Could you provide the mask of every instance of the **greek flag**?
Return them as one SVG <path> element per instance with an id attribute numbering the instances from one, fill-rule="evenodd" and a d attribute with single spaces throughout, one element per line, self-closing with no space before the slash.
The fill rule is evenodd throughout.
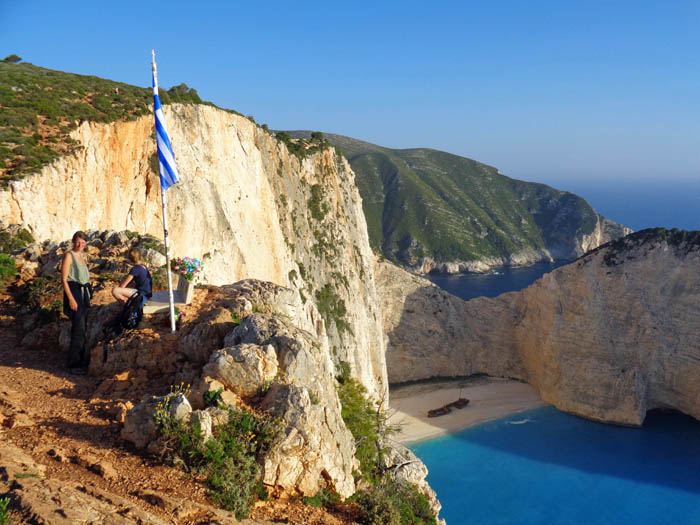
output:
<path id="1" fill-rule="evenodd" d="M 178 173 L 170 140 L 168 135 L 162 106 L 159 98 L 157 82 L 154 74 L 153 79 L 154 111 L 155 115 L 156 134 L 158 155 L 159 159 L 161 187 L 166 190 L 171 186 L 179 182 Z"/>

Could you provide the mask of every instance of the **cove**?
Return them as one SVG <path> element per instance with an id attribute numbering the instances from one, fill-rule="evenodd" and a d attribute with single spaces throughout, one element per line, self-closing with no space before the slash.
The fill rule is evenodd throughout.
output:
<path id="1" fill-rule="evenodd" d="M 597 423 L 563 413 L 549 406 L 524 412 L 467 429 L 459 433 L 425 442 L 411 447 L 429 468 L 428 482 L 435 490 L 443 506 L 441 514 L 449 525 L 512 523 L 525 524 L 700 523 L 700 422 L 676 412 L 651 411 L 642 428 L 629 428 Z"/>
<path id="2" fill-rule="evenodd" d="M 486 274 L 457 274 L 453 275 L 435 274 L 429 274 L 424 277 L 444 290 L 465 300 L 483 296 L 488 297 L 495 297 L 503 293 L 522 290 L 537 280 L 543 275 L 572 261 L 557 261 L 552 263 L 548 262 L 542 262 L 522 267 L 503 267 Z"/>

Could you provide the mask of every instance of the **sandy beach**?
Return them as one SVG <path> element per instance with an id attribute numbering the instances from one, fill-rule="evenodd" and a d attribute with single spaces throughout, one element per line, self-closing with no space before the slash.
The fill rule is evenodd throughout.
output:
<path id="1" fill-rule="evenodd" d="M 397 440 L 405 444 L 413 443 L 455 432 L 486 421 L 503 417 L 521 411 L 545 405 L 534 388 L 524 383 L 512 380 L 496 378 L 480 377 L 460 380 L 448 380 L 441 382 L 427 382 L 396 387 L 390 391 L 390 407 L 392 415 L 388 423 L 401 426 L 401 430 L 396 436 Z M 462 409 L 452 408 L 451 413 L 439 417 L 427 418 L 427 411 L 455 401 L 460 397 L 470 399 L 469 405 Z"/>

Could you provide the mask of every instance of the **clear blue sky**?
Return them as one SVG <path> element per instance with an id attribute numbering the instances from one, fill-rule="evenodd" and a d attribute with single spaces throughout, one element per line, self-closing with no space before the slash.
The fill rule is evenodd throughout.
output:
<path id="1" fill-rule="evenodd" d="M 585 1 L 417 2 L 183 2 L 19 1 L 0 0 L 0 56 L 16 53 L 29 62 L 49 68 L 104 77 L 144 86 L 150 83 L 150 48 L 156 48 L 161 86 L 185 83 L 196 88 L 203 98 L 251 116 L 275 129 L 309 129 L 338 133 L 395 148 L 430 147 L 470 157 L 495 166 L 509 176 L 566 186 L 566 179 L 686 179 L 700 176 L 700 1 L 612 2 Z"/>

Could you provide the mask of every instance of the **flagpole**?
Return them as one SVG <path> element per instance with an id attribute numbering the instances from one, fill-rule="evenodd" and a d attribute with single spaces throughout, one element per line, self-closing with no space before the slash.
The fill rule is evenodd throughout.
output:
<path id="1" fill-rule="evenodd" d="M 167 211 L 166 189 L 161 182 L 161 194 L 163 219 L 165 252 L 168 284 L 169 306 L 171 330 L 171 333 L 176 333 L 176 328 L 174 306 L 174 296 L 172 288 L 172 275 L 170 265 Z M 154 93 L 157 93 L 158 87 L 157 78 L 157 74 L 154 49 L 152 52 L 152 68 L 154 88 Z"/>

